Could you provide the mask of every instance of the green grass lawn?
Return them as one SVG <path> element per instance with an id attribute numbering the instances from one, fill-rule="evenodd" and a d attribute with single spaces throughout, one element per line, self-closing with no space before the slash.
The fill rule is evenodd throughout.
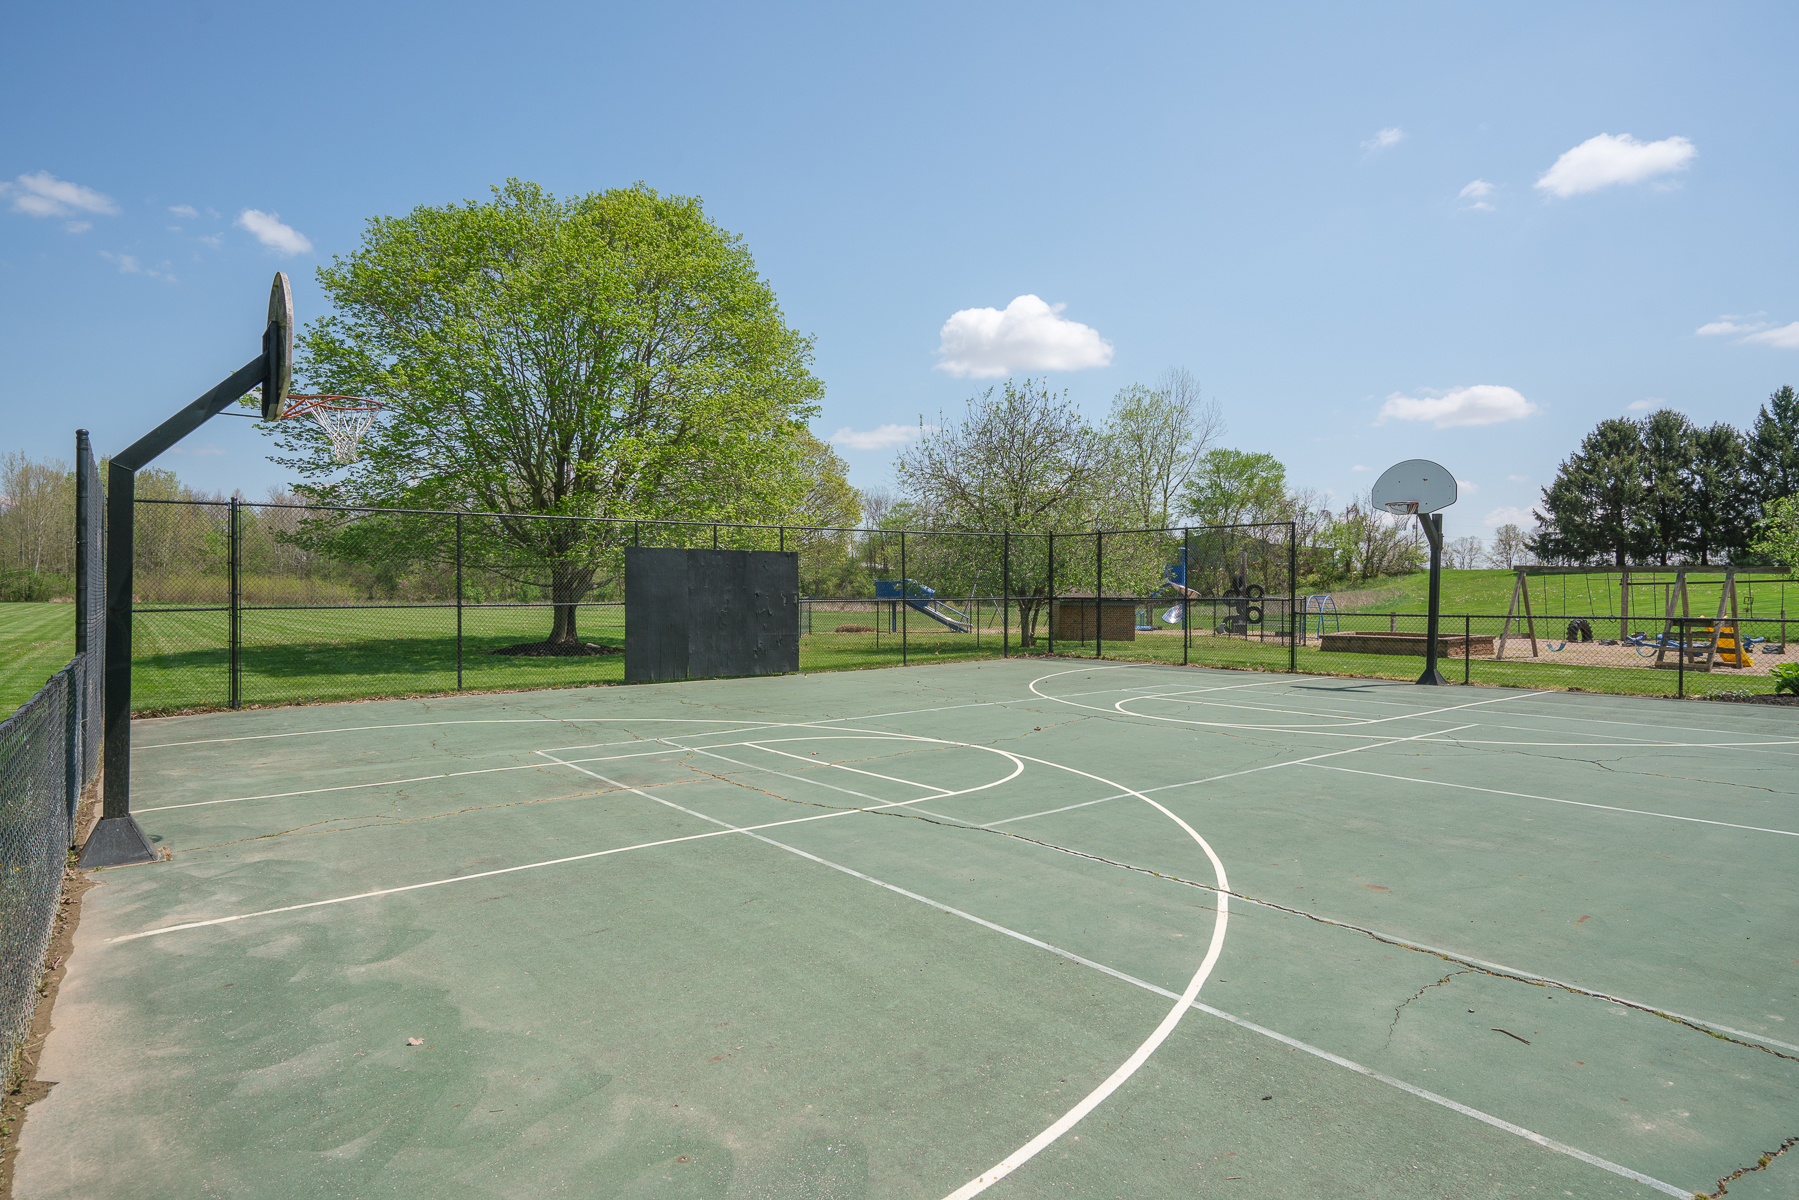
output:
<path id="1" fill-rule="evenodd" d="M 421 608 L 244 609 L 241 620 L 241 704 L 255 706 L 449 693 L 459 689 L 455 609 Z M 133 711 L 147 715 L 222 708 L 230 703 L 226 612 L 139 611 L 134 618 Z M 905 644 L 888 622 L 866 612 L 819 610 L 801 641 L 801 671 L 833 671 L 998 657 L 1003 629 L 995 611 L 983 611 L 978 633 L 956 633 L 914 611 L 905 622 Z M 514 690 L 623 683 L 623 654 L 568 659 L 495 655 L 498 648 L 543 639 L 551 621 L 547 608 L 464 608 L 460 687 L 465 690 Z M 66 604 L 0 604 L 0 700 L 6 713 L 26 700 L 73 655 L 73 606 Z M 1534 660 L 1469 663 L 1469 682 L 1627 694 L 1672 695 L 1677 684 L 1674 672 L 1611 668 L 1567 661 L 1546 649 Z M 1286 671 L 1290 652 L 1282 641 L 1208 636 L 1196 631 L 1184 657 L 1192 664 L 1255 670 Z M 1395 679 L 1415 678 L 1423 666 L 1420 658 L 1322 652 L 1313 641 L 1297 651 L 1300 671 Z M 1180 634 L 1160 631 L 1102 645 L 1106 659 L 1179 663 L 1184 658 Z M 580 610 L 581 639 L 623 651 L 623 606 L 596 605 Z M 1511 581 L 1505 571 L 1450 572 L 1456 590 L 1445 587 L 1445 608 L 1452 612 Z M 1731 672 L 1687 673 L 1687 691 L 1772 690 L 1769 677 Z M 1343 622 L 1343 627 L 1422 628 L 1419 621 L 1378 612 Z M 1094 644 L 1061 640 L 1054 646 L 1058 655 L 1090 656 Z M 834 633 L 838 624 L 879 625 L 878 632 Z M 1498 620 L 1474 621 L 1473 632 L 1498 633 Z M 1463 679 L 1462 662 L 1442 664 L 1452 681 Z M 1016 627 L 1008 631 L 1011 653 L 1022 653 Z M 1402 595 L 1386 612 L 1410 611 Z M 1050 646 L 1041 636 L 1030 653 L 1045 653 Z M 1539 627 L 1545 644 L 1558 631 Z M 1462 632 L 1453 616 L 1444 632 Z"/>
<path id="2" fill-rule="evenodd" d="M 75 648 L 75 605 L 68 603 L 15 602 L 0 604 L 0 714 L 8 714 L 28 700 L 73 657 Z"/>

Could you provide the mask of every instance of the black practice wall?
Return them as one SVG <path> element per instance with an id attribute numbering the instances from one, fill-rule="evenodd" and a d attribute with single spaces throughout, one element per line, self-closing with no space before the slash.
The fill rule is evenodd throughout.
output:
<path id="1" fill-rule="evenodd" d="M 798 553 L 784 552 L 629 547 L 626 551 L 626 608 L 625 677 L 628 682 L 769 674 L 798 671 Z"/>

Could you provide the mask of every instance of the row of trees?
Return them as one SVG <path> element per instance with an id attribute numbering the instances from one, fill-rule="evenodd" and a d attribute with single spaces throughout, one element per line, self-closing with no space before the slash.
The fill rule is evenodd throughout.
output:
<path id="1" fill-rule="evenodd" d="M 1699 428 L 1673 409 L 1660 410 L 1640 420 L 1618 418 L 1602 421 L 1560 467 L 1553 482 L 1543 490 L 1531 550 L 1545 561 L 1581 564 L 1608 561 L 1613 564 L 1733 561 L 1766 561 L 1775 554 L 1761 526 L 1775 515 L 1780 502 L 1799 494 L 1799 397 L 1789 385 L 1772 394 L 1746 435 L 1725 422 Z"/>
<path id="2" fill-rule="evenodd" d="M 1426 552 L 1415 524 L 1395 520 L 1360 496 L 1333 512 L 1315 492 L 1289 489 L 1284 466 L 1274 456 L 1217 446 L 1225 425 L 1215 405 L 1204 403 L 1189 373 L 1172 369 L 1154 385 L 1133 385 L 1118 393 L 1104 422 L 1092 425 L 1067 397 L 1037 380 L 1010 381 L 971 398 L 959 419 L 942 418 L 896 458 L 895 471 L 903 499 L 875 495 L 866 506 L 877 523 L 942 532 L 1000 531 L 1024 535 L 1071 535 L 1098 529 L 1114 530 L 1244 526 L 1238 534 L 1207 534 L 1208 544 L 1254 542 L 1258 558 L 1280 558 L 1285 577 L 1287 522 L 1292 524 L 1300 587 L 1323 587 L 1416 569 Z M 1153 590 L 1180 537 L 1118 538 L 1108 543 L 1105 585 L 1127 594 Z M 1046 570 L 1014 584 L 1017 597 L 1027 608 L 1042 597 L 1048 581 Z M 1248 543 L 1233 553 L 1251 554 Z M 1278 540 L 1279 555 L 1266 548 Z"/>

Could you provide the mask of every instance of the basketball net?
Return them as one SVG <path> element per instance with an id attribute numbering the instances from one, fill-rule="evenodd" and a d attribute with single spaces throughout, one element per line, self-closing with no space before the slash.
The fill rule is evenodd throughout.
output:
<path id="1" fill-rule="evenodd" d="M 334 460 L 346 464 L 357 461 L 361 439 L 373 425 L 376 415 L 384 407 L 380 401 L 334 394 L 289 395 L 287 406 L 277 418 L 283 420 L 301 415 L 310 416 L 320 425 L 331 441 Z"/>
<path id="2" fill-rule="evenodd" d="M 1387 511 L 1396 515 L 1416 515 L 1419 508 L 1419 501 L 1413 500 L 1411 501 L 1389 501 L 1384 506 Z"/>

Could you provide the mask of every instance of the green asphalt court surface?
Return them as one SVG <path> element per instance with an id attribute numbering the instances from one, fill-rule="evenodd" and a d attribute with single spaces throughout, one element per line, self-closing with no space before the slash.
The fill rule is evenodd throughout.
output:
<path id="1" fill-rule="evenodd" d="M 15 1195 L 50 1197 L 1024 1197 L 1620 1197 L 1706 1193 L 1799 1133 L 1799 949 L 1793 863 L 1799 852 L 1799 724 L 1792 713 L 1639 699 L 1045 659 L 861 672 L 306 707 L 140 720 L 134 732 L 134 810 L 169 861 L 96 873 L 39 1074 L 58 1083 L 25 1122 Z M 1728 1183 L 1736 1198 L 1799 1195 L 1799 1148 Z"/>

